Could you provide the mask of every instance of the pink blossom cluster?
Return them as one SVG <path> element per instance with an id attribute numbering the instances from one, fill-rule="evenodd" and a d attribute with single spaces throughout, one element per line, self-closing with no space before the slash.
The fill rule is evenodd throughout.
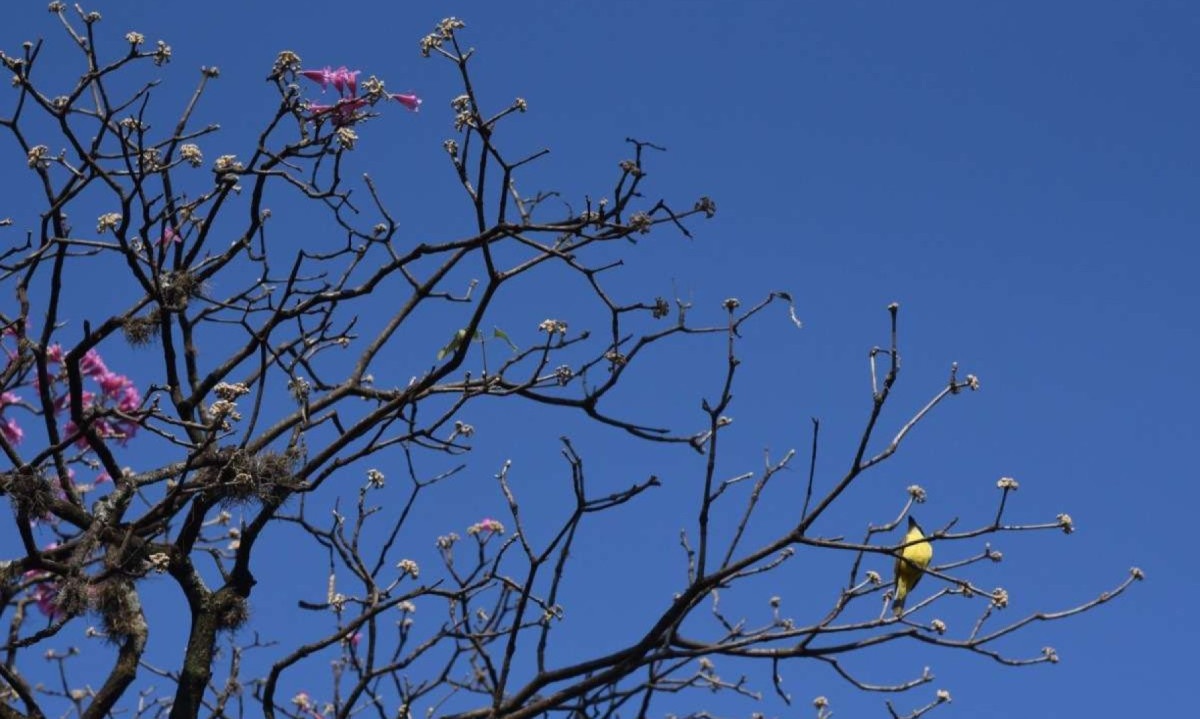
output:
<path id="1" fill-rule="evenodd" d="M 360 70 L 348 70 L 344 65 L 335 69 L 327 66 L 319 69 L 301 70 L 299 74 L 321 85 L 323 92 L 331 86 L 338 92 L 339 100 L 333 104 L 325 104 L 309 103 L 308 108 L 312 119 L 318 119 L 328 115 L 335 127 L 345 127 L 353 124 L 362 117 L 356 112 L 371 103 L 371 98 L 358 95 L 358 77 Z M 416 94 L 393 93 L 385 95 L 390 99 L 395 100 L 411 111 L 418 111 L 422 101 Z"/>
<path id="2" fill-rule="evenodd" d="M 141 394 L 128 377 L 109 370 L 96 350 L 88 350 L 80 362 L 80 371 L 99 385 L 100 395 L 84 389 L 81 398 L 84 406 L 97 412 L 113 408 L 124 414 L 133 414 L 141 405 Z M 113 420 L 103 418 L 94 420 L 93 427 L 99 436 L 117 438 L 123 443 L 135 434 L 138 428 L 136 423 L 126 420 Z M 56 413 L 69 408 L 71 399 L 68 392 L 64 392 L 55 402 Z M 61 363 L 62 353 L 61 345 L 53 345 L 48 353 L 48 359 Z M 66 434 L 73 434 L 79 431 L 73 421 L 68 421 L 64 427 Z M 81 448 L 87 448 L 87 440 L 81 436 L 76 444 Z M 56 378 L 66 381 L 61 372 Z"/>
<path id="3" fill-rule="evenodd" d="M 91 425 L 101 437 L 113 437 L 124 443 L 136 433 L 138 426 L 132 419 L 102 417 L 114 410 L 128 416 L 137 414 L 142 404 L 141 394 L 130 378 L 109 369 L 98 351 L 91 349 L 79 361 L 79 371 L 94 387 L 82 390 L 79 398 L 87 414 L 98 415 Z M 64 616 L 66 612 L 59 606 L 60 586 L 51 574 L 39 568 L 24 572 L 23 578 L 30 583 L 28 596 L 41 613 L 53 620 Z M 65 366 L 66 353 L 61 345 L 54 344 L 47 349 L 49 389 L 53 413 L 57 415 L 69 410 L 72 398 Z M 0 392 L 0 433 L 11 445 L 23 441 L 24 431 L 12 413 L 16 410 L 33 408 L 15 391 Z M 0 333 L 0 352 L 6 355 L 10 367 L 27 360 L 20 351 L 8 345 L 7 340 L 22 336 L 15 328 L 9 327 Z M 52 482 L 55 494 L 61 498 L 66 496 L 74 481 L 74 470 L 68 467 L 67 474 Z M 77 433 L 77 427 L 68 419 L 62 428 L 68 436 Z M 41 388 L 36 376 L 28 385 L 38 396 Z M 95 485 L 111 481 L 106 472 L 96 478 Z M 49 515 L 30 519 L 32 523 L 55 519 Z M 87 441 L 81 437 L 75 443 L 82 449 L 88 449 Z M 52 542 L 45 550 L 52 550 L 58 545 Z"/>
<path id="4" fill-rule="evenodd" d="M 0 432 L 10 444 L 16 444 L 20 442 L 24 435 L 23 431 L 15 419 L 11 417 L 4 417 L 4 411 L 8 406 L 16 404 L 21 401 L 19 395 L 11 392 L 0 393 Z"/>
<path id="5" fill-rule="evenodd" d="M 141 393 L 127 376 L 109 370 L 98 352 L 92 348 L 80 359 L 79 368 L 83 375 L 94 382 L 98 391 L 83 390 L 80 398 L 86 412 L 100 414 L 114 409 L 128 416 L 136 413 L 142 402 Z M 69 410 L 72 399 L 67 383 L 67 377 L 63 365 L 65 354 L 61 345 L 55 344 L 47 350 L 47 360 L 58 368 L 50 373 L 51 383 L 62 388 L 51 387 L 54 412 L 59 414 Z M 2 392 L 0 396 L 0 432 L 10 444 L 20 443 L 25 433 L 15 418 L 5 415 L 7 408 L 21 403 L 22 398 L 14 392 Z M 123 443 L 136 433 L 138 426 L 134 421 L 123 419 L 97 418 L 92 425 L 100 437 L 117 438 Z M 78 429 L 73 421 L 68 420 L 62 428 L 67 435 L 77 434 Z M 85 438 L 81 436 L 76 443 L 83 450 L 88 446 Z M 32 388 L 39 389 L 36 377 Z M 10 361 L 15 358 L 10 351 Z"/>

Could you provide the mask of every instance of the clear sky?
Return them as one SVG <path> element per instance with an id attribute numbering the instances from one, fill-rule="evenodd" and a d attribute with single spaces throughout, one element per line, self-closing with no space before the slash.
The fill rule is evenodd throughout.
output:
<path id="1" fill-rule="evenodd" d="M 806 449 L 813 415 L 824 422 L 819 478 L 834 481 L 870 405 L 866 350 L 886 341 L 887 303 L 900 302 L 904 372 L 885 431 L 940 387 L 953 360 L 982 379 L 982 392 L 956 398 L 915 434 L 892 464 L 863 483 L 819 532 L 859 536 L 867 523 L 887 520 L 913 482 L 931 495 L 917 512 L 925 525 L 986 522 L 1000 475 L 1019 479 L 1012 519 L 1043 522 L 1069 511 L 1078 531 L 995 539 L 1007 559 L 979 581 L 1010 590 L 1009 617 L 1070 606 L 1120 582 L 1135 564 L 1149 577 L 1114 604 L 1061 624 L 1033 626 L 1004 646 L 1025 657 L 1051 644 L 1063 659 L 1059 665 L 1007 670 L 983 659 L 921 647 L 863 655 L 856 665 L 869 682 L 895 681 L 928 664 L 955 701 L 936 715 L 977 717 L 1170 716 L 1193 704 L 1196 560 L 1189 550 L 1197 500 L 1197 382 L 1200 233 L 1200 5 L 1190 1 L 1013 3 L 879 2 L 395 2 L 110 1 L 99 29 L 116 48 L 127 29 L 169 41 L 175 52 L 156 101 L 169 107 L 190 91 L 200 64 L 222 69 L 200 115 L 224 126 L 207 155 L 248 150 L 273 101 L 263 80 L 278 50 L 293 49 L 310 65 L 345 65 L 386 77 L 390 91 L 416 91 L 426 99 L 419 115 L 394 112 L 366 128 L 354 169 L 376 175 L 412 236 L 449 237 L 468 228 L 440 143 L 453 132 L 449 101 L 457 92 L 450 64 L 420 58 L 416 42 L 447 14 L 467 20 L 466 41 L 478 48 L 477 84 L 498 107 L 524 96 L 530 112 L 507 126 L 509 146 L 553 151 L 535 170 L 536 182 L 575 197 L 609 188 L 628 135 L 667 146 L 649 165 L 651 191 L 688 205 L 701 193 L 715 198 L 719 212 L 687 241 L 665 231 L 630 252 L 629 291 L 690 297 L 699 316 L 719 321 L 724 297 L 756 298 L 775 288 L 792 292 L 805 325 L 799 332 L 778 312 L 749 327 L 725 460 L 728 475 L 761 467 L 761 450 Z M 673 501 L 652 500 L 594 536 L 609 553 L 582 554 L 587 573 L 603 577 L 604 590 L 566 606 L 570 620 L 593 626 L 597 644 L 610 640 L 622 617 L 662 607 L 682 569 L 674 546 L 662 550 L 664 565 L 645 566 L 630 557 L 690 520 Z M 556 446 L 563 415 L 522 410 L 517 423 L 494 402 L 475 409 L 481 449 L 458 493 L 439 496 L 425 541 L 501 510 L 490 478 L 502 460 L 563 479 Z M 577 444 L 600 482 L 622 487 L 653 472 L 684 488 L 700 479 L 699 463 L 682 453 L 613 452 L 628 443 L 606 432 L 580 430 Z M 822 667 L 797 667 L 786 671 L 799 710 L 712 698 L 712 710 L 727 715 L 808 715 L 810 698 L 826 694 L 841 717 L 883 715 L 882 696 L 864 696 Z M 644 410 L 699 425 L 698 399 L 719 387 L 720 344 L 696 344 L 710 354 L 662 359 L 663 397 L 642 401 Z M 18 0 L 4 9 L 0 47 L 13 54 L 22 40 L 44 36 L 66 46 L 43 1 Z M 800 558 L 765 591 L 801 603 L 834 594 L 804 570 Z M 570 317 L 550 291 L 532 286 L 508 300 L 538 315 Z M 0 188 L 26 179 L 22 159 L 5 137 Z M 261 612 L 263 636 L 288 628 Z M 896 706 L 917 706 L 933 693 L 927 686 Z M 771 697 L 763 670 L 748 675 Z"/>

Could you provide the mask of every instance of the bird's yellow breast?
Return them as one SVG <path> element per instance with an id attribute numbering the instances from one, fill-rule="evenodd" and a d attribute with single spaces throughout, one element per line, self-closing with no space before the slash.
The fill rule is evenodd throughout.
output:
<path id="1" fill-rule="evenodd" d="M 923 569 L 931 562 L 933 551 L 931 543 L 927 541 L 923 541 L 903 547 L 900 555 L 907 561 L 912 563 Z M 904 543 L 915 542 L 923 538 L 923 535 L 918 528 L 912 528 L 906 535 L 904 539 Z"/>

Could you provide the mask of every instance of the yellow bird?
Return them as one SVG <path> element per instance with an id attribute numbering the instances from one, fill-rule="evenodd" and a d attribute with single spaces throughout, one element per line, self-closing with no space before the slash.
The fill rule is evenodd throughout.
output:
<path id="1" fill-rule="evenodd" d="M 930 564 L 933 553 L 932 545 L 927 541 L 921 541 L 925 536 L 917 521 L 911 515 L 908 520 L 908 529 L 904 539 L 904 545 L 897 553 L 894 570 L 896 588 L 893 610 L 897 617 L 903 613 L 906 597 L 921 579 L 924 569 Z"/>

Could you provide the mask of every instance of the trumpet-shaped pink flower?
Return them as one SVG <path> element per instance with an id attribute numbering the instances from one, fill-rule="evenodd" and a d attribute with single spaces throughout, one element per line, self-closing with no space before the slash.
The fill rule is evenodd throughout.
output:
<path id="1" fill-rule="evenodd" d="M 326 105 L 310 103 L 309 108 L 314 120 L 326 115 L 330 117 L 335 127 L 341 127 L 353 124 L 358 118 L 355 112 L 370 103 L 366 98 L 346 98 L 333 105 Z"/>
<path id="2" fill-rule="evenodd" d="M 300 70 L 300 75 L 321 85 L 323 92 L 332 85 L 339 95 L 340 99 L 336 104 L 325 104 L 309 103 L 308 110 L 312 113 L 309 119 L 318 120 L 328 116 L 336 128 L 348 126 L 363 118 L 356 111 L 371 103 L 369 99 L 357 96 L 357 78 L 361 71 L 357 70 L 352 71 L 343 66 L 336 68 L 327 67 L 316 69 Z M 411 111 L 417 111 L 422 101 L 416 94 L 397 93 L 386 96 L 399 102 Z"/>
<path id="3" fill-rule="evenodd" d="M 327 65 L 317 70 L 301 70 L 300 74 L 318 84 L 323 92 L 332 84 L 338 95 L 344 97 L 354 97 L 359 94 L 359 76 L 360 70 L 349 70 L 343 65 L 335 70 Z"/>
<path id="4" fill-rule="evenodd" d="M 23 438 L 23 431 L 17 422 L 14 418 L 4 418 L 0 417 L 0 432 L 10 444 L 18 444 Z M 20 402 L 20 397 L 14 393 L 10 392 L 4 392 L 0 394 L 0 413 L 6 407 Z"/>
<path id="5" fill-rule="evenodd" d="M 352 98 L 357 95 L 357 77 L 361 72 L 357 70 L 353 71 L 349 71 L 344 66 L 339 68 L 335 72 L 331 81 L 340 94 L 343 93 L 343 87 Z"/>
<path id="6" fill-rule="evenodd" d="M 328 66 L 319 69 L 301 70 L 299 74 L 321 85 L 323 92 L 330 84 L 344 97 L 348 91 L 350 97 L 355 97 L 357 93 L 357 77 L 361 71 L 350 71 L 344 66 L 334 69 Z"/>
<path id="7" fill-rule="evenodd" d="M 122 412 L 128 414 L 132 413 L 138 409 L 141 403 L 140 393 L 136 387 L 130 384 L 123 388 L 116 407 Z"/>
<path id="8" fill-rule="evenodd" d="M 132 385 L 131 381 L 123 375 L 107 371 L 95 378 L 105 395 L 111 398 L 116 398 L 120 396 L 126 388 Z"/>
<path id="9" fill-rule="evenodd" d="M 388 97 L 400 103 L 411 111 L 415 112 L 419 111 L 420 106 L 423 101 L 416 94 L 396 93 L 387 95 Z"/>
<path id="10" fill-rule="evenodd" d="M 104 374 L 108 372 L 107 368 L 99 354 L 94 348 L 86 352 L 79 365 L 80 371 L 89 376 L 94 377 Z"/>
<path id="11" fill-rule="evenodd" d="M 332 80 L 333 70 L 327 66 L 325 68 L 315 69 L 301 70 L 299 74 L 321 85 L 324 91 Z"/>

